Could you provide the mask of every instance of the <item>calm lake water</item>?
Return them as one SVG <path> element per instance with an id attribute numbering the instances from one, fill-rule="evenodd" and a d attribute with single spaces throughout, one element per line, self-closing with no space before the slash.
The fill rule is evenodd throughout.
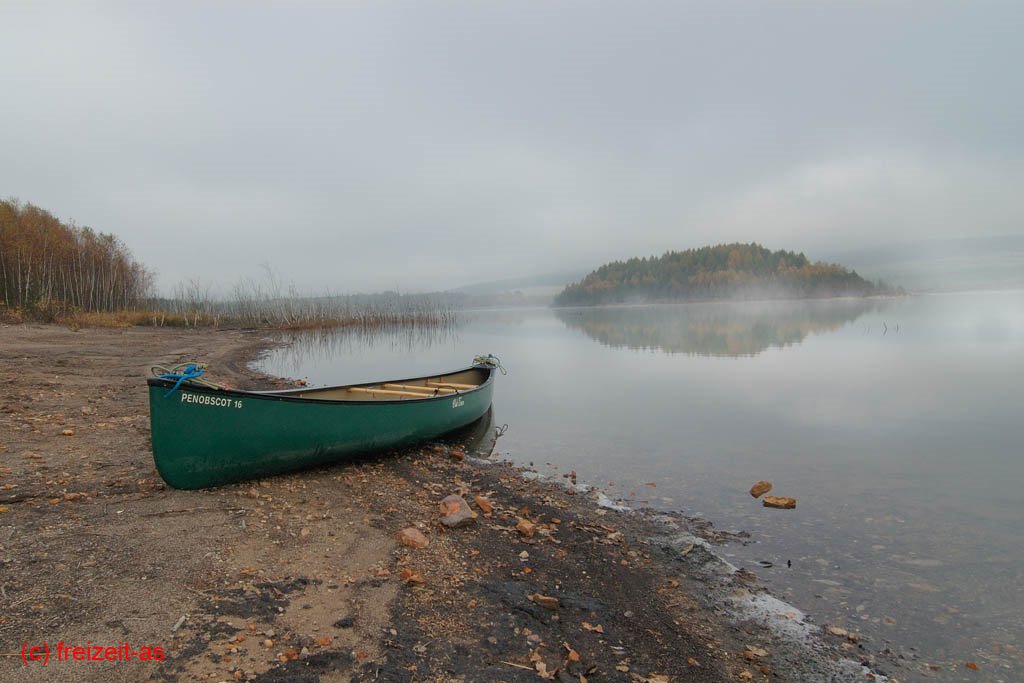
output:
<path id="1" fill-rule="evenodd" d="M 476 353 L 499 355 L 510 372 L 496 381 L 495 420 L 510 427 L 497 444 L 501 455 L 548 473 L 576 471 L 581 482 L 596 484 L 614 497 L 709 518 L 719 530 L 750 531 L 752 543 L 726 545 L 719 551 L 735 564 L 753 570 L 781 597 L 808 611 L 819 624 L 834 624 L 866 634 L 872 653 L 889 646 L 893 657 L 905 656 L 899 668 L 879 662 L 901 680 L 1019 680 L 1024 662 L 1024 291 L 918 296 L 892 300 L 665 305 L 591 309 L 471 312 L 456 330 L 365 335 L 300 336 L 262 361 L 261 370 L 306 379 L 314 386 L 409 376 L 467 365 Z M 765 510 L 747 491 L 760 478 L 774 482 L 774 493 L 799 499 L 796 511 Z M 976 661 L 979 671 L 966 670 L 965 661 Z"/>

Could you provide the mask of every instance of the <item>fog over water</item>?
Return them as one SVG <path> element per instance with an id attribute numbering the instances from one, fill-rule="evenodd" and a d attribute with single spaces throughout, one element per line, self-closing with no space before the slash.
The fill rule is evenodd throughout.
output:
<path id="1" fill-rule="evenodd" d="M 192 277 L 229 285 L 268 262 L 301 289 L 314 291 L 435 290 L 500 278 L 593 267 L 609 260 L 729 241 L 756 241 L 821 257 L 895 241 L 1020 233 L 1024 214 L 1024 144 L 1019 133 L 1024 90 L 1015 86 L 1024 50 L 1016 29 L 1024 23 L 1024 5 L 1016 2 L 956 3 L 736 3 L 706 2 L 485 3 L 139 3 L 13 2 L 0 5 L 0 91 L 5 93 L 0 132 L 0 193 L 38 204 L 59 216 L 121 236 L 143 262 L 157 268 L 163 290 Z"/>

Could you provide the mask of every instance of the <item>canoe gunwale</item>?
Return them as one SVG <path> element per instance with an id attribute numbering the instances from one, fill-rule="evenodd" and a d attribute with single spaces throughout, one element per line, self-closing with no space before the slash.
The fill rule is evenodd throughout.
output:
<path id="1" fill-rule="evenodd" d="M 224 388 L 220 389 L 191 384 L 186 381 L 178 389 L 192 392 L 230 396 L 241 398 L 291 402 L 308 404 L 341 405 L 421 404 L 430 401 L 450 399 L 456 396 L 467 396 L 481 391 L 494 381 L 495 368 L 488 365 L 474 365 L 444 373 L 400 379 L 393 379 L 315 388 L 303 387 L 294 389 L 251 391 Z M 405 383 L 442 377 L 478 369 L 487 373 L 485 380 L 472 389 L 460 390 L 453 394 L 425 395 L 421 398 L 358 400 L 320 399 L 316 398 L 290 395 L 314 391 L 324 391 L 381 385 L 385 383 Z M 147 385 L 168 388 L 173 388 L 177 381 L 151 377 L 147 379 Z"/>

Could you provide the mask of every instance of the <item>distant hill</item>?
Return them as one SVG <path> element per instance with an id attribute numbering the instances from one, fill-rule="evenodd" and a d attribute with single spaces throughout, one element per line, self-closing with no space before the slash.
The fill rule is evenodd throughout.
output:
<path id="1" fill-rule="evenodd" d="M 503 294 L 518 291 L 551 288 L 555 288 L 558 292 L 569 283 L 578 279 L 584 275 L 586 271 L 578 270 L 504 279 L 471 284 L 456 288 L 452 291 L 473 295 Z"/>
<path id="2" fill-rule="evenodd" d="M 981 237 L 919 240 L 911 242 L 895 243 L 826 255 L 831 259 L 847 264 L 866 277 L 898 282 L 912 291 L 947 291 L 989 289 L 1024 289 L 1024 234 Z"/>
<path id="3" fill-rule="evenodd" d="M 606 264 L 565 288 L 555 299 L 555 306 L 596 305 L 634 302 L 772 298 L 814 298 L 838 296 L 865 296 L 891 292 L 882 282 L 872 283 L 839 264 L 809 261 L 804 254 L 782 250 L 773 252 L 756 243 L 745 244 L 733 243 L 666 253 L 659 257 L 637 258 Z"/>
<path id="4" fill-rule="evenodd" d="M 461 301 L 464 308 L 479 308 L 499 306 L 549 306 L 557 294 L 562 291 L 567 284 L 583 276 L 586 271 L 580 270 L 549 273 L 539 275 L 504 279 L 467 285 L 452 290 L 453 293 L 462 297 Z"/>

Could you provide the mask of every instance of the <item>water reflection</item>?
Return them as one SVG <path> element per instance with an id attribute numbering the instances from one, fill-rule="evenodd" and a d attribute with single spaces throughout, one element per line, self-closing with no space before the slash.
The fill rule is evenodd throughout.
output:
<path id="1" fill-rule="evenodd" d="M 491 456 L 495 447 L 498 436 L 504 432 L 504 427 L 496 426 L 493 408 L 492 406 L 482 417 L 470 424 L 444 437 L 443 441 L 450 446 L 460 448 L 471 457 L 485 459 Z"/>
<path id="2" fill-rule="evenodd" d="M 338 358 L 351 357 L 366 349 L 385 349 L 394 353 L 405 353 L 428 350 L 436 346 L 451 345 L 459 341 L 458 331 L 464 321 L 461 317 L 446 325 L 422 325 L 368 330 L 357 328 L 332 328 L 284 332 L 279 338 L 281 346 L 272 353 L 276 370 L 280 374 L 296 376 L 311 367 L 317 367 Z"/>
<path id="3" fill-rule="evenodd" d="M 581 331 L 605 346 L 638 350 L 659 350 L 672 354 L 679 353 L 701 356 L 754 356 L 771 347 L 784 347 L 801 343 L 808 335 L 832 332 L 870 312 L 882 310 L 890 302 L 883 299 L 843 299 L 820 301 L 728 302 L 622 307 L 555 309 L 556 316 L 569 328 Z"/>

